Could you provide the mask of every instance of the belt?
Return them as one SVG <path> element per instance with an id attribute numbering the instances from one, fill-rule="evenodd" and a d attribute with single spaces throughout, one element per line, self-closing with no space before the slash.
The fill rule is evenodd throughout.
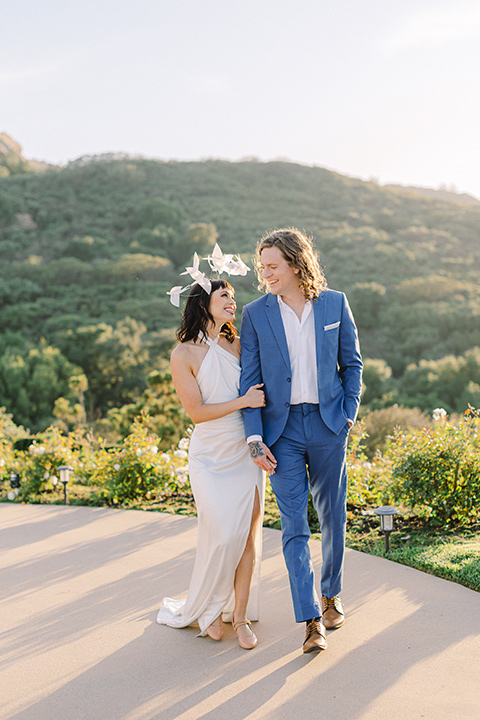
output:
<path id="1" fill-rule="evenodd" d="M 319 410 L 319 403 L 312 404 L 314 403 L 301 403 L 299 404 L 294 404 L 290 405 L 290 411 L 295 412 L 300 412 L 306 415 Z"/>

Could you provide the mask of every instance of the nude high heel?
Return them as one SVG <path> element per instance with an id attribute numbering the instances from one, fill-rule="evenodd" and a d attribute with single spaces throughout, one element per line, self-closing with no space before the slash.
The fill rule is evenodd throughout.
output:
<path id="1" fill-rule="evenodd" d="M 245 619 L 237 622 L 233 622 L 233 628 L 237 635 L 239 644 L 243 649 L 249 650 L 254 648 L 257 644 L 257 639 L 252 629 L 251 624 L 249 620 Z M 241 634 L 238 632 L 240 628 L 245 628 L 241 632 Z"/>

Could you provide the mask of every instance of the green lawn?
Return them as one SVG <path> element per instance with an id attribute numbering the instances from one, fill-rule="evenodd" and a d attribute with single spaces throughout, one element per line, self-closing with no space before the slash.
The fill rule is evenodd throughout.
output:
<path id="1" fill-rule="evenodd" d="M 401 529 L 393 532 L 390 537 L 390 552 L 385 556 L 385 539 L 377 530 L 361 534 L 349 529 L 347 533 L 347 544 L 350 548 L 375 555 L 384 556 L 391 560 L 466 586 L 480 592 L 480 527 L 458 528 L 447 530 L 429 528 L 427 524 L 419 525 L 405 523 Z"/>

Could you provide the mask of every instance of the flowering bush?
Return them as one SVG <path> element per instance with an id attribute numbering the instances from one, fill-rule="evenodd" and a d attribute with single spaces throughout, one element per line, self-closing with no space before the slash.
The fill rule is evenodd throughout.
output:
<path id="1" fill-rule="evenodd" d="M 171 453 L 158 452 L 159 437 L 148 429 L 148 417 L 143 414 L 135 420 L 130 433 L 119 447 L 111 448 L 100 447 L 95 456 L 95 462 L 90 475 L 90 482 L 100 487 L 99 498 L 108 504 L 122 504 L 138 500 L 155 498 L 159 493 L 172 492 L 191 493 L 186 462 L 187 458 L 188 438 L 181 439 L 178 448 Z"/>
<path id="2" fill-rule="evenodd" d="M 20 500 L 28 500 L 30 495 L 45 491 L 51 491 L 55 489 L 59 480 L 58 467 L 65 465 L 71 465 L 75 468 L 77 464 L 76 454 L 73 448 L 73 436 L 64 436 L 58 428 L 50 427 L 45 432 L 37 434 L 26 452 L 16 452 L 17 470 L 22 478 L 19 494 Z"/>
<path id="3" fill-rule="evenodd" d="M 18 462 L 15 456 L 12 444 L 8 442 L 4 437 L 0 437 L 0 477 L 4 476 L 6 478 L 13 472 L 18 473 Z"/>
<path id="4" fill-rule="evenodd" d="M 437 523 L 464 522 L 477 519 L 480 515 L 480 412 L 470 408 L 457 423 L 449 421 L 444 410 L 437 408 L 434 412 L 435 425 L 431 428 L 425 428 L 420 431 L 397 431 L 391 439 L 387 454 L 391 463 L 392 487 L 395 498 L 405 502 Z"/>
<path id="5" fill-rule="evenodd" d="M 3 478 L 7 479 L 11 472 L 19 473 L 19 465 L 14 448 L 14 441 L 26 433 L 23 428 L 14 425 L 11 414 L 7 413 L 2 406 L 0 409 L 0 479 Z"/>
<path id="6" fill-rule="evenodd" d="M 169 496 L 192 498 L 188 472 L 189 432 L 169 453 L 159 450 L 160 438 L 151 429 L 151 418 L 144 412 L 133 422 L 130 434 L 116 447 L 106 447 L 105 442 L 81 430 L 66 436 L 55 426 L 26 440 L 24 430 L 15 427 L 8 416 L 0 410 L 0 480 L 3 476 L 3 493 L 8 487 L 9 473 L 14 472 L 20 475 L 19 500 L 37 500 L 39 494 L 59 489 L 59 465 L 71 465 L 74 470 L 72 480 L 77 484 L 91 485 L 91 489 L 82 489 L 82 499 L 88 496 L 88 502 L 121 505 L 139 501 L 163 501 Z M 359 421 L 351 433 L 347 453 L 347 465 L 349 480 L 347 502 L 356 508 L 397 502 L 438 523 L 463 523 L 480 518 L 480 412 L 471 408 L 459 421 L 448 418 L 442 407 L 433 410 L 434 426 L 420 429 L 397 430 L 389 439 L 385 455 L 377 453 L 372 460 L 368 460 L 363 443 L 366 433 L 364 425 Z M 29 445 L 26 450 L 14 450 L 14 442 L 21 434 Z M 266 502 L 273 501 L 272 487 L 267 483 Z"/>

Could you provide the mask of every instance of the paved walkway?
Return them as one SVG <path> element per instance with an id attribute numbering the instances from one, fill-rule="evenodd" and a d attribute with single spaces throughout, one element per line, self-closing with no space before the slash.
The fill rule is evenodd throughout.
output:
<path id="1" fill-rule="evenodd" d="M 195 554 L 195 518 L 145 512 L 76 507 L 0 504 L 0 678 L 0 718 L 12 720 L 239 720 L 301 720 L 320 717 L 329 720 L 415 720 L 475 720 L 480 717 L 480 595 L 465 588 L 377 557 L 347 550 L 343 599 L 348 617 L 345 627 L 328 634 L 329 649 L 318 655 L 302 655 L 303 626 L 295 625 L 278 531 L 264 529 L 264 558 L 262 568 L 262 620 L 254 626 L 260 643 L 252 652 L 240 650 L 229 625 L 222 643 L 196 637 L 195 629 L 176 630 L 155 624 L 156 611 L 162 596 L 185 594 Z M 320 562 L 320 542 L 312 541 L 314 563 Z"/>

